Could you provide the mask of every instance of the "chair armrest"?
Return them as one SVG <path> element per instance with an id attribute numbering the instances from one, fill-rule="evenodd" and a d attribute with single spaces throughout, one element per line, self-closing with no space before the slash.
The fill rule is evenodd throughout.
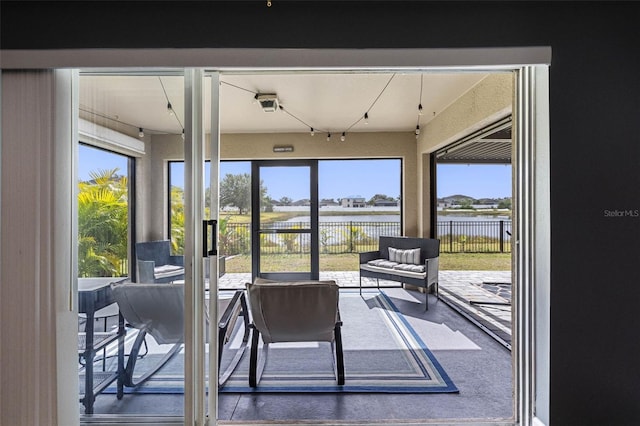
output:
<path id="1" fill-rule="evenodd" d="M 368 261 L 377 259 L 381 258 L 380 251 L 371 251 L 369 252 L 365 252 L 359 253 L 359 262 L 360 264 L 365 263 L 369 262 Z"/>
<path id="2" fill-rule="evenodd" d="M 170 264 L 180 266 L 184 266 L 184 256 L 182 255 L 171 255 L 170 254 L 169 259 Z"/>
<path id="3" fill-rule="evenodd" d="M 438 275 L 439 263 L 439 257 L 435 257 L 433 258 L 425 259 L 425 265 L 428 279 L 434 278 L 437 280 Z"/>
<path id="4" fill-rule="evenodd" d="M 138 273 L 137 282 L 142 283 L 155 283 L 155 276 L 154 271 L 155 265 L 155 261 L 151 261 L 137 260 Z"/>
<path id="5" fill-rule="evenodd" d="M 240 307 L 241 302 L 241 298 L 243 295 L 243 291 L 236 291 L 231 300 L 225 311 L 222 315 L 218 323 L 218 328 L 222 329 L 227 328 L 230 321 L 233 320 L 232 316 L 236 310 Z"/>

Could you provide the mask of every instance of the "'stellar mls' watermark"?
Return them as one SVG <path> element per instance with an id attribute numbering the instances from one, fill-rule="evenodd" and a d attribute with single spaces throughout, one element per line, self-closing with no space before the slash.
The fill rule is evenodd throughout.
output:
<path id="1" fill-rule="evenodd" d="M 609 210 L 605 209 L 603 212 L 604 217 L 611 218 L 623 218 L 627 217 L 636 218 L 640 217 L 640 209 L 614 210 Z"/>

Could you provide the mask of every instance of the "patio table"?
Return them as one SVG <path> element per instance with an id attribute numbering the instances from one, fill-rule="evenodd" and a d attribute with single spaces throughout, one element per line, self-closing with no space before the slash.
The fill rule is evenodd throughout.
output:
<path id="1" fill-rule="evenodd" d="M 85 408 L 85 414 L 93 414 L 93 407 L 96 395 L 100 393 L 117 378 L 117 398 L 121 399 L 123 395 L 124 353 L 124 337 L 125 333 L 123 316 L 118 312 L 118 328 L 116 332 L 95 332 L 94 327 L 95 313 L 99 310 L 115 303 L 110 284 L 119 279 L 111 278 L 78 278 L 78 312 L 86 314 L 85 333 L 79 333 L 78 350 L 85 360 L 84 397 L 80 398 Z M 118 340 L 117 371 L 105 374 L 94 388 L 94 372 L 93 363 L 96 352 L 117 339 Z"/>

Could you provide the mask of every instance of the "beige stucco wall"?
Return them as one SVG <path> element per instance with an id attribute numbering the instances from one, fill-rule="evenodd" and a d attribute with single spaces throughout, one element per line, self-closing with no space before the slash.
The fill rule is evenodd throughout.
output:
<path id="1" fill-rule="evenodd" d="M 412 132 L 401 133 L 349 133 L 345 142 L 341 142 L 339 135 L 334 135 L 329 143 L 324 135 L 318 134 L 312 137 L 309 133 L 285 134 L 278 133 L 266 134 L 225 134 L 221 136 L 220 156 L 222 160 L 281 159 L 339 159 L 362 158 L 401 158 L 403 162 L 402 183 L 403 187 L 404 235 L 416 236 L 418 231 L 417 177 L 416 140 Z M 167 165 L 169 160 L 182 160 L 184 143 L 180 137 L 165 135 L 154 136 L 146 148 L 150 163 L 155 167 L 147 167 L 147 177 L 139 178 L 148 185 L 140 188 L 138 194 L 141 203 L 140 212 L 146 213 L 142 221 L 147 222 L 138 233 L 140 240 L 166 238 L 168 226 L 167 221 Z M 274 145 L 293 145 L 293 152 L 283 153 L 273 153 Z M 207 147 L 206 158 L 210 158 Z"/>
<path id="2" fill-rule="evenodd" d="M 512 110 L 514 88 L 512 73 L 503 72 L 490 74 L 439 114 L 424 127 L 418 140 L 416 154 L 418 175 L 416 180 L 418 184 L 417 193 L 418 217 L 418 236 L 430 237 L 430 173 L 429 154 L 474 132 L 481 129 L 494 122 L 511 114 Z"/>
<path id="3" fill-rule="evenodd" d="M 146 145 L 145 156 L 141 159 L 140 164 L 136 169 L 137 181 L 140 185 L 136 187 L 137 211 L 137 241 L 148 241 L 168 238 L 168 162 L 172 160 L 184 161 L 184 142 L 180 136 L 174 135 L 154 135 Z"/>

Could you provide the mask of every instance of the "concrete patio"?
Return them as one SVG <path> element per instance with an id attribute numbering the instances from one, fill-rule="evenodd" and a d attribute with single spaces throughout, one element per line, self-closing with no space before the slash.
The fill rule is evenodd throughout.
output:
<path id="1" fill-rule="evenodd" d="M 471 321 L 505 346 L 511 350 L 512 309 L 511 302 L 511 271 L 439 271 L 439 282 L 440 300 Z M 333 272 L 320 272 L 320 280 L 335 280 L 342 288 L 357 288 L 360 284 L 359 271 L 337 271 Z M 219 286 L 220 290 L 244 288 L 246 283 L 251 281 L 251 273 L 228 273 L 219 279 Z M 362 282 L 363 287 L 376 287 L 378 283 L 373 279 L 364 278 Z M 380 287 L 398 287 L 398 283 L 380 280 Z M 429 302 L 434 304 L 434 298 L 429 295 Z"/>

